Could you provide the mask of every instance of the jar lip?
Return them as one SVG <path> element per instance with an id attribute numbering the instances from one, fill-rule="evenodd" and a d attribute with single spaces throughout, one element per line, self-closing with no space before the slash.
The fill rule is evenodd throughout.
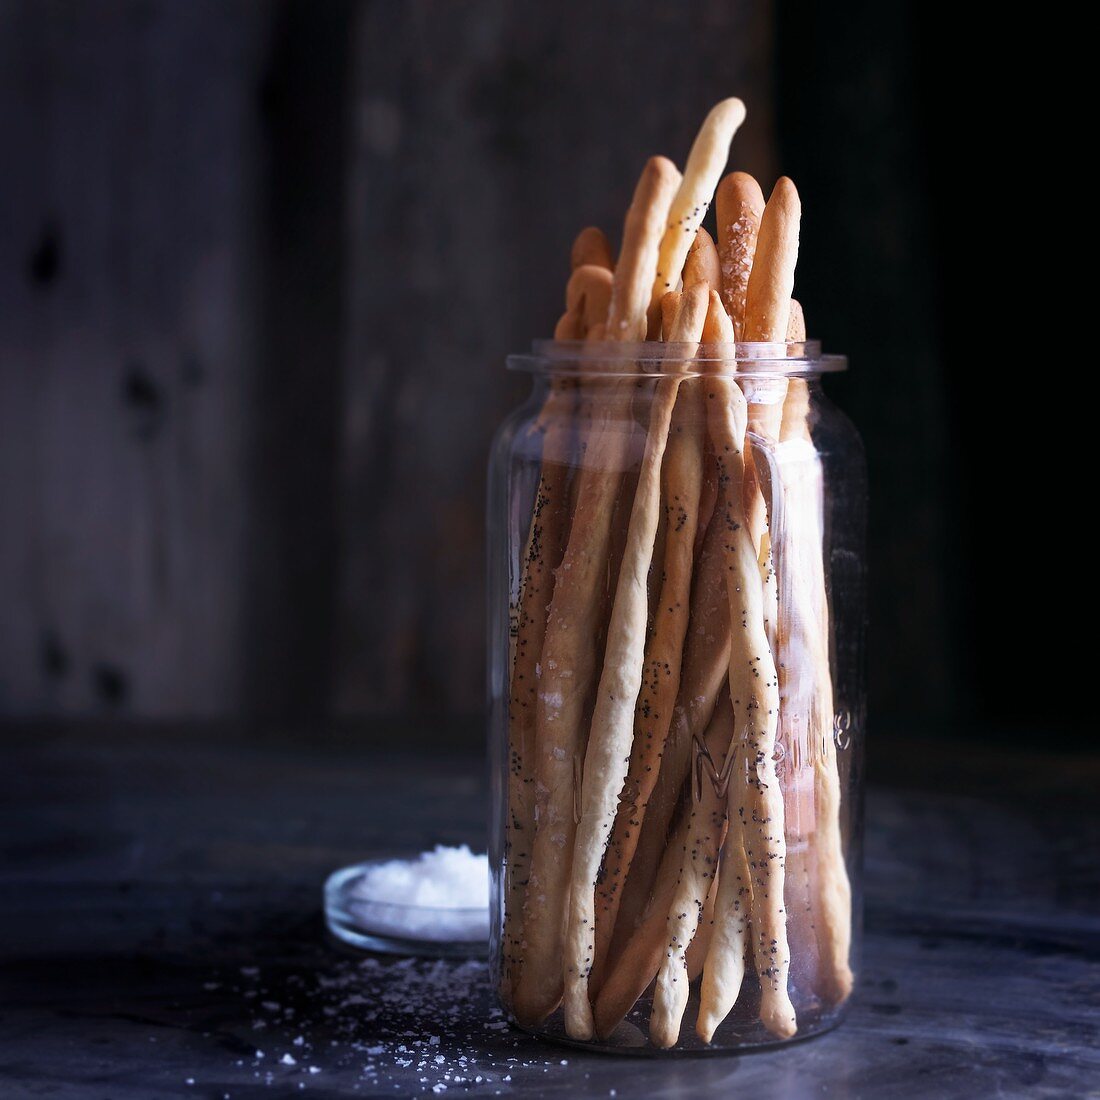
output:
<path id="1" fill-rule="evenodd" d="M 736 373 L 740 375 L 785 376 L 814 376 L 847 370 L 847 357 L 822 353 L 820 341 L 788 342 L 748 342 L 697 344 L 652 341 L 636 342 L 535 340 L 530 353 L 508 355 L 507 369 L 539 374 L 598 374 L 602 377 L 647 375 L 651 376 L 711 373 Z M 684 364 L 689 362 L 693 369 L 685 370 Z"/>

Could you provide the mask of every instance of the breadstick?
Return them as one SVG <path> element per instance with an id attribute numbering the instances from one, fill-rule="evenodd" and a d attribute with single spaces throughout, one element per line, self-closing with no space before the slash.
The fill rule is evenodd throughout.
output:
<path id="1" fill-rule="evenodd" d="M 697 231 L 684 262 L 683 275 L 683 284 L 685 288 L 700 283 L 706 283 L 711 289 L 719 287 L 721 277 L 719 256 L 713 240 L 704 228 L 700 227 Z"/>
<path id="2" fill-rule="evenodd" d="M 688 251 L 707 212 L 717 184 L 728 159 L 730 145 L 746 114 L 743 102 L 735 97 L 718 102 L 704 121 L 689 153 L 682 182 L 673 202 L 660 248 L 655 277 L 650 296 L 650 333 L 655 336 L 661 296 L 677 287 Z"/>
<path id="3" fill-rule="evenodd" d="M 734 822 L 727 832 L 721 858 L 721 867 L 713 909 L 709 945 L 703 965 L 696 1033 L 705 1042 L 710 1043 L 715 1031 L 735 1005 L 742 986 L 745 967 L 746 948 L 749 944 L 752 897 L 751 878 L 741 830 Z M 731 777 L 731 786 L 735 787 L 743 781 L 739 774 Z"/>
<path id="4" fill-rule="evenodd" d="M 669 214 L 670 207 L 681 181 L 680 173 L 668 158 L 652 156 L 645 166 L 626 217 L 623 246 L 615 272 L 614 284 L 607 322 L 607 339 L 619 341 L 640 341 L 646 338 L 650 292 L 660 244 L 660 237 Z"/>
<path id="5" fill-rule="evenodd" d="M 589 226 L 582 230 L 574 241 L 571 252 L 571 266 L 574 271 L 582 266 L 591 265 L 602 267 L 610 271 L 614 270 L 614 261 L 609 241 L 601 229 Z"/>
<path id="6" fill-rule="evenodd" d="M 631 421 L 632 380 L 620 381 L 594 405 L 569 535 L 547 615 L 536 710 L 536 826 L 523 912 L 522 955 L 514 981 L 513 1010 L 518 1021 L 531 1027 L 546 1018 L 560 1002 L 563 984 L 562 963 L 570 861 L 575 833 L 575 771 L 584 753 L 585 716 L 595 676 L 612 530 L 612 518 L 626 460 L 629 435 L 622 426 Z M 646 163 L 626 219 L 622 249 L 614 276 L 607 335 L 616 340 L 631 339 L 644 330 L 647 296 L 659 238 L 680 175 L 668 160 L 657 157 Z"/>
<path id="7" fill-rule="evenodd" d="M 721 721 L 727 731 L 716 739 L 722 747 L 711 755 L 719 778 L 701 774 L 703 759 L 697 759 L 696 766 L 701 770 L 693 778 L 693 798 L 679 879 L 668 908 L 666 923 L 666 952 L 657 976 L 649 1028 L 650 1039 L 656 1046 L 667 1049 L 677 1042 L 689 992 L 686 951 L 698 931 L 708 894 L 714 878 L 726 820 L 726 784 L 730 779 L 725 765 L 732 764 L 733 713 L 728 696 L 723 695 L 715 714 L 715 722 Z"/>
<path id="8" fill-rule="evenodd" d="M 697 853 L 692 851 L 696 840 L 692 813 L 684 813 L 663 851 L 651 900 L 641 921 L 608 974 L 596 1001 L 595 1018 L 597 1034 L 606 1038 L 630 1010 L 658 972 L 667 947 L 667 927 L 668 915 L 686 862 L 696 854 L 713 860 L 718 850 L 717 835 L 710 830 L 702 830 L 697 838 L 701 846 Z M 713 759 L 723 761 L 730 745 L 732 713 L 727 696 L 723 696 L 716 707 L 702 739 Z M 718 798 L 715 788 L 705 777 L 699 805 L 702 809 L 701 821 L 709 817 Z"/>
<path id="9" fill-rule="evenodd" d="M 792 378 L 784 405 L 779 447 L 774 467 L 782 486 L 777 563 L 782 614 L 779 644 L 781 692 L 785 722 L 804 721 L 802 729 L 812 763 L 812 809 L 803 814 L 808 820 L 808 857 L 812 894 L 804 903 L 812 916 L 818 959 L 818 991 L 827 1002 L 836 1003 L 849 997 L 854 980 L 850 966 L 851 896 L 840 827 L 840 783 L 832 726 L 834 710 L 829 655 L 829 624 L 823 556 L 823 489 L 821 465 L 811 437 L 809 425 L 810 399 L 806 381 Z M 801 307 L 793 300 L 787 340 L 802 342 L 807 337 Z M 790 767 L 799 786 L 796 768 L 801 754 L 791 753 Z M 799 729 L 789 732 L 790 742 L 798 741 Z"/>
<path id="10" fill-rule="evenodd" d="M 705 377 L 709 428 L 720 467 L 721 494 L 715 517 L 726 526 L 725 548 L 732 638 L 729 677 L 740 749 L 745 755 L 747 774 L 744 783 L 730 782 L 730 827 L 739 826 L 752 877 L 752 917 L 754 958 L 761 987 L 761 1021 L 775 1035 L 787 1038 L 796 1031 L 795 1013 L 786 988 L 790 962 L 784 905 L 784 873 L 785 845 L 783 801 L 776 773 L 774 755 L 779 713 L 778 677 L 763 623 L 763 591 L 755 549 L 746 522 L 742 497 L 747 404 L 739 388 L 719 373 Z M 715 318 L 725 314 L 719 296 L 712 292 L 710 309 Z"/>
<path id="11" fill-rule="evenodd" d="M 704 962 L 709 949 L 714 925 L 714 910 L 721 877 L 720 864 L 715 871 L 696 933 L 686 950 L 685 957 L 688 980 L 692 983 L 702 975 Z M 725 828 L 721 838 L 725 838 Z"/>
<path id="12" fill-rule="evenodd" d="M 509 785 L 505 843 L 504 925 L 502 938 L 503 992 L 510 1001 L 513 974 L 521 947 L 522 907 L 529 866 L 534 828 L 535 794 L 532 770 L 535 748 L 535 719 L 540 661 L 546 624 L 546 612 L 554 585 L 553 572 L 561 559 L 568 522 L 575 407 L 578 387 L 574 381 L 555 377 L 535 427 L 543 433 L 542 466 L 524 558 L 520 592 L 511 624 L 512 647 L 512 674 L 509 704 Z M 613 276 L 606 268 L 587 265 L 575 269 L 566 289 L 566 313 L 555 330 L 555 339 L 582 339 L 607 313 Z"/>
<path id="13" fill-rule="evenodd" d="M 625 941 L 633 931 L 635 920 L 647 904 L 668 835 L 669 826 L 689 772 L 693 737 L 702 735 L 709 722 L 728 667 L 729 640 L 728 605 L 724 590 L 724 566 L 719 528 L 712 524 L 705 536 L 694 572 L 678 695 L 665 731 L 655 722 L 654 742 L 664 734 L 658 768 L 643 758 L 652 742 L 639 740 L 607 850 L 602 880 L 597 887 L 596 956 L 589 988 L 598 993 L 619 923 Z"/>
<path id="14" fill-rule="evenodd" d="M 774 342 L 786 339 L 798 249 L 798 239 L 801 208 L 797 191 L 790 178 L 782 177 L 777 181 L 761 218 L 756 250 L 746 292 L 744 341 L 749 342 Z"/>
<path id="15" fill-rule="evenodd" d="M 718 186 L 715 198 L 717 226 L 717 246 L 720 259 L 722 301 L 733 324 L 736 339 L 741 339 L 744 328 L 747 289 L 754 256 L 761 217 L 765 206 L 764 197 L 757 181 L 751 176 L 742 172 L 733 172 L 723 178 Z"/>
<path id="16" fill-rule="evenodd" d="M 680 375 L 660 379 L 651 404 L 649 426 L 608 633 L 605 654 L 584 764 L 580 820 L 576 828 L 565 957 L 565 1026 L 572 1039 L 588 1039 L 594 1031 L 588 994 L 588 977 L 594 955 L 595 914 L 594 893 L 598 871 L 614 820 L 619 793 L 625 780 L 633 735 L 634 710 L 641 684 L 645 649 L 648 603 L 647 581 L 661 506 L 661 468 L 682 373 L 690 364 L 679 364 Z M 697 343 L 702 332 L 708 302 L 707 287 L 694 287 L 684 292 L 672 332 L 673 343 Z"/>
<path id="17" fill-rule="evenodd" d="M 797 300 L 792 298 L 790 302 L 790 309 L 786 335 L 786 342 L 791 343 L 804 343 L 807 338 L 807 333 L 803 308 Z"/>

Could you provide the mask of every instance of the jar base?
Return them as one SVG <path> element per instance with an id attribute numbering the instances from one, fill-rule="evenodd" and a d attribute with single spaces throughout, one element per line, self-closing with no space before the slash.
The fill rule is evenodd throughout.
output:
<path id="1" fill-rule="evenodd" d="M 561 1008 L 537 1027 L 524 1026 L 511 1017 L 512 1025 L 535 1037 L 554 1044 L 599 1053 L 640 1057 L 703 1057 L 772 1050 L 813 1038 L 831 1031 L 842 1022 L 846 1014 L 848 1002 L 835 1006 L 816 1006 L 806 1009 L 800 1015 L 798 1032 L 789 1039 L 781 1039 L 768 1032 L 757 1016 L 757 1004 L 738 1005 L 719 1027 L 710 1043 L 703 1042 L 694 1032 L 699 1002 L 698 992 L 693 989 L 685 1012 L 678 1042 L 674 1047 L 666 1049 L 654 1046 L 648 1039 L 648 1021 L 652 1003 L 648 996 L 642 998 L 628 1016 L 607 1039 L 586 1041 L 573 1039 L 567 1034 Z"/>

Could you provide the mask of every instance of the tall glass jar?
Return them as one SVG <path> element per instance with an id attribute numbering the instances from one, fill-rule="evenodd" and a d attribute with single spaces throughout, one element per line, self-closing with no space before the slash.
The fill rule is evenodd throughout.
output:
<path id="1" fill-rule="evenodd" d="M 834 1026 L 845 1013 L 859 965 L 861 882 L 865 469 L 859 435 L 822 391 L 822 376 L 847 365 L 815 344 L 701 345 L 543 342 L 507 364 L 532 375 L 531 397 L 501 426 L 492 450 L 489 498 L 489 693 L 493 781 L 491 954 L 502 1004 L 516 1023 L 537 1034 L 606 1050 L 640 1053 L 758 1048 L 812 1035 Z"/>

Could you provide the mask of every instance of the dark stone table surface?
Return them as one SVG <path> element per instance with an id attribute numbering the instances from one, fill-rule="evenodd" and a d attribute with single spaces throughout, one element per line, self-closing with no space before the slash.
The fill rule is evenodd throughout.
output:
<path id="1" fill-rule="evenodd" d="M 29 726 L 1 729 L 0 810 L 0 1097 L 390 1097 L 432 1095 L 591 1097 L 1100 1097 L 1100 755 L 1066 756 L 1039 742 L 1034 748 L 974 747 L 955 740 L 917 741 L 877 731 L 868 771 L 865 961 L 852 1011 L 838 1031 L 783 1050 L 739 1056 L 625 1060 L 544 1044 L 511 1029 L 492 1006 L 484 964 L 399 961 L 346 953 L 327 939 L 320 912 L 321 882 L 338 865 L 395 849 L 484 839 L 487 784 L 474 733 L 456 722 L 425 728 L 391 721 L 368 728 L 305 735 L 271 728 Z"/>

